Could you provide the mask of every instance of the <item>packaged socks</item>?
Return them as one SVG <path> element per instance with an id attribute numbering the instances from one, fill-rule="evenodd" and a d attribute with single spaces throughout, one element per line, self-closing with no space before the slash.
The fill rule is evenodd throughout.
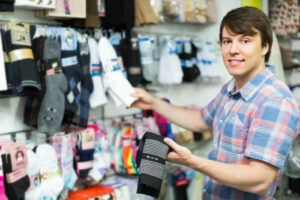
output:
<path id="1" fill-rule="evenodd" d="M 58 42 L 49 38 L 47 38 L 44 43 L 43 52 L 43 66 L 45 73 L 45 81 L 46 89 L 40 108 L 38 116 L 38 129 L 40 132 L 44 132 L 49 134 L 53 134 L 60 128 L 62 121 L 65 109 L 65 98 L 64 94 L 67 89 L 67 81 L 65 76 L 62 72 L 60 60 L 61 54 L 59 50 L 60 46 Z"/>
<path id="2" fill-rule="evenodd" d="M 24 144 L 19 142 L 14 142 L 7 140 L 1 140 L 0 143 L 3 153 L 1 156 L 3 165 L 4 177 L 5 191 L 6 195 L 9 199 L 20 200 L 24 199 L 25 192 L 28 188 L 30 184 L 28 176 L 26 170 L 27 162 L 28 164 L 26 149 Z"/>
<path id="3" fill-rule="evenodd" d="M 5 37 L 7 48 L 7 50 L 11 64 L 10 65 L 10 69 L 9 73 L 10 75 L 10 79 L 12 82 L 18 94 L 19 93 L 23 92 L 24 88 L 29 88 L 40 89 L 41 87 L 40 83 L 39 78 L 38 68 L 34 60 L 32 49 L 32 37 L 34 33 L 34 26 L 30 26 L 29 24 L 15 22 L 11 22 L 8 24 L 9 28 L 5 33 Z"/>
<path id="4" fill-rule="evenodd" d="M 164 173 L 165 163 L 167 155 L 170 149 L 163 141 L 163 137 L 153 133 L 147 132 L 143 137 L 139 146 L 136 160 L 139 168 L 140 173 L 138 183 L 137 193 L 144 194 L 157 198 L 158 198 Z"/>
<path id="5" fill-rule="evenodd" d="M 90 96 L 90 106 L 91 108 L 95 108 L 102 105 L 107 103 L 107 99 L 105 95 L 105 91 L 104 90 L 102 77 L 101 72 L 101 68 L 97 45 L 97 43 L 95 39 L 91 37 L 90 36 L 88 40 L 89 48 L 93 50 L 91 51 L 90 52 L 90 71 L 92 78 L 94 89 Z"/>
<path id="6" fill-rule="evenodd" d="M 78 50 L 78 44 L 76 30 L 71 28 L 62 28 L 60 32 L 61 32 L 61 50 L 62 58 L 61 60 L 63 72 L 67 78 L 68 84 L 68 88 L 65 94 L 65 112 L 64 123 L 72 123 L 73 118 L 78 109 L 79 105 L 80 95 L 80 88 L 81 82 L 83 78 L 82 74 L 82 69 L 80 65 L 77 52 Z"/>

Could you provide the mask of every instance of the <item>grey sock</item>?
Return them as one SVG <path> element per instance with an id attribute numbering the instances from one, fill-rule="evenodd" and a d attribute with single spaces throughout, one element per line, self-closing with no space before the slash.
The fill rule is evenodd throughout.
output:
<path id="1" fill-rule="evenodd" d="M 46 89 L 45 93 L 40 109 L 38 117 L 38 131 L 43 132 L 50 134 L 54 134 L 61 125 L 64 113 L 65 107 L 65 99 L 64 94 L 67 89 L 68 83 L 66 77 L 61 71 L 60 73 L 56 73 L 49 75 L 45 75 L 45 81 Z M 46 70 L 53 69 L 59 69 L 60 65 L 60 56 L 61 56 L 59 43 L 55 40 L 49 38 L 44 42 L 43 60 Z"/>

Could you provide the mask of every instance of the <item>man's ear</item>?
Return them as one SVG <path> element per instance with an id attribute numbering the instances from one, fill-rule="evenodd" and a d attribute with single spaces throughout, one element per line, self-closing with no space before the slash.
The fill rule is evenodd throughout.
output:
<path id="1" fill-rule="evenodd" d="M 262 47 L 263 49 L 262 56 L 264 56 L 268 53 L 269 49 L 269 43 L 267 43 Z"/>

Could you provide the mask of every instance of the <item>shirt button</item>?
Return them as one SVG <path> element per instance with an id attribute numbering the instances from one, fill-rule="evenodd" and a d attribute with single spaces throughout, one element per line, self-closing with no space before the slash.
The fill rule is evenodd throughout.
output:
<path id="1" fill-rule="evenodd" d="M 218 121 L 221 123 L 224 121 L 222 119 Z"/>

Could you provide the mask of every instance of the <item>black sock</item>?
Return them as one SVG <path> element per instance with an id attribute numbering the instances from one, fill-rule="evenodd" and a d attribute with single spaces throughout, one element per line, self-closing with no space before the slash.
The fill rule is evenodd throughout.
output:
<path id="1" fill-rule="evenodd" d="M 65 93 L 65 111 L 64 122 L 70 124 L 68 123 L 72 123 L 73 118 L 78 109 L 80 97 L 80 84 L 82 80 L 82 70 L 79 64 L 78 56 L 76 51 L 66 51 L 62 50 L 62 66 L 63 72 L 65 75 L 68 81 L 68 88 L 66 92 Z"/>
<path id="2" fill-rule="evenodd" d="M 138 183 L 137 193 L 144 194 L 157 198 L 159 197 L 160 190 L 164 172 L 166 158 L 168 153 L 170 149 L 163 141 L 163 137 L 159 135 L 153 133 L 147 132 L 143 137 L 139 146 L 137 154 L 136 161 L 140 173 Z"/>
<path id="3" fill-rule="evenodd" d="M 41 89 L 38 68 L 33 58 L 32 47 L 31 42 L 32 36 L 34 33 L 35 29 L 34 25 L 29 27 L 30 33 L 19 34 L 21 38 L 11 38 L 12 30 L 7 30 L 5 33 L 5 37 L 7 48 L 11 63 L 9 69 L 10 79 L 13 83 L 16 89 L 17 93 L 21 93 L 26 87 L 30 90 L 35 89 Z M 25 59 L 13 59 L 13 54 L 14 50 L 19 50 L 21 49 L 27 51 L 27 54 L 32 55 L 32 59 L 30 55 Z M 29 41 L 23 44 L 17 42 L 17 40 L 22 41 L 25 37 Z M 23 27 L 25 25 L 23 24 L 17 26 Z"/>
<path id="4" fill-rule="evenodd" d="M 80 42 L 79 43 L 79 61 L 82 69 L 83 77 L 81 84 L 80 98 L 79 105 L 79 115 L 78 117 L 79 119 L 77 123 L 80 127 L 87 127 L 90 106 L 89 102 L 90 96 L 93 90 L 93 84 L 90 73 L 90 67 L 89 69 L 90 62 L 89 47 L 87 42 L 87 38 L 84 38 L 84 41 Z"/>

